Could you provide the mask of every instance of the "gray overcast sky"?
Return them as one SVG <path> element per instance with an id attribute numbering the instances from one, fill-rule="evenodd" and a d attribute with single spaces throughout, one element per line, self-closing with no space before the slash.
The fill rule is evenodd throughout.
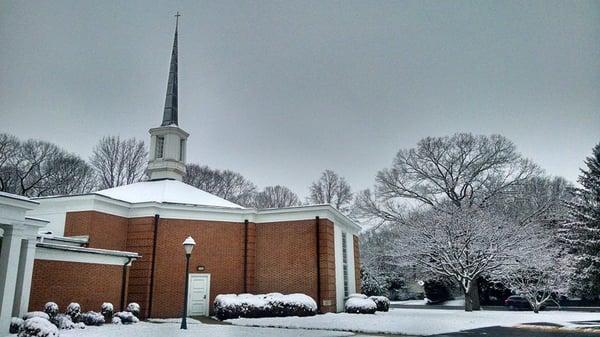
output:
<path id="1" fill-rule="evenodd" d="M 480 134 L 501 133 L 515 142 L 520 150 L 551 173 L 575 180 L 582 162 L 600 138 L 600 1 L 496 1 L 451 2 L 447 1 L 299 1 L 295 2 L 243 1 L 94 1 L 0 1 L 0 132 L 9 132 L 23 139 L 33 137 L 48 140 L 87 158 L 96 142 L 105 134 L 148 139 L 147 129 L 160 125 L 166 88 L 175 10 L 182 12 L 179 45 L 179 125 L 189 132 L 188 161 L 239 171 L 260 186 L 284 183 L 305 197 L 308 185 L 324 168 L 332 168 L 348 178 L 355 190 L 371 186 L 376 170 L 389 166 L 398 149 L 412 147 L 423 137 L 447 135 L 464 130 Z"/>

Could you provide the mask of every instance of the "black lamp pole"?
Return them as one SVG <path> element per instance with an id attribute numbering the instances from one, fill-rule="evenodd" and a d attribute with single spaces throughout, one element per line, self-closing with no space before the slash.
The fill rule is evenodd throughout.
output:
<path id="1" fill-rule="evenodd" d="M 188 297 L 189 269 L 189 263 L 190 255 L 192 254 L 186 254 L 186 263 L 185 280 L 184 299 L 183 314 L 180 329 L 187 329 L 187 321 L 186 319 L 187 315 Z"/>

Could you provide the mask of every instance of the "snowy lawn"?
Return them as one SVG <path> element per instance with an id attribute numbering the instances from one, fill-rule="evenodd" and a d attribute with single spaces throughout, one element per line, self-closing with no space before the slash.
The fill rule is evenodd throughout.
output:
<path id="1" fill-rule="evenodd" d="M 107 324 L 98 327 L 94 326 L 89 326 L 84 329 L 66 330 L 60 330 L 60 337 L 106 337 L 110 336 L 129 337 L 157 337 L 170 336 L 193 337 L 219 337 L 238 336 L 242 337 L 246 336 L 250 337 L 255 336 L 290 337 L 296 336 L 309 337 L 322 337 L 345 336 L 353 335 L 351 333 L 315 330 L 298 330 L 244 327 L 225 325 L 203 324 L 197 321 L 192 320 L 188 320 L 188 330 L 179 330 L 180 319 L 170 319 L 168 320 L 153 320 L 153 322 L 141 322 L 136 324 L 120 325 Z"/>
<path id="2" fill-rule="evenodd" d="M 400 305 L 427 305 L 426 300 L 407 300 L 403 301 L 392 301 L 391 304 Z M 437 305 L 446 306 L 457 306 L 464 307 L 464 299 L 456 299 L 454 300 L 449 300 L 445 302 L 437 304 Z"/>
<path id="3" fill-rule="evenodd" d="M 489 311 L 467 312 L 457 310 L 435 309 L 393 309 L 388 312 L 378 312 L 373 315 L 349 314 L 344 313 L 319 315 L 310 317 L 264 318 L 253 319 L 245 318 L 227 320 L 235 325 L 319 329 L 373 333 L 404 334 L 413 335 L 428 335 L 454 332 L 490 326 L 515 326 L 521 323 L 546 322 L 548 323 L 567 324 L 572 321 L 587 321 L 600 319 L 600 313 L 554 311 L 542 312 L 538 314 L 530 312 Z"/>

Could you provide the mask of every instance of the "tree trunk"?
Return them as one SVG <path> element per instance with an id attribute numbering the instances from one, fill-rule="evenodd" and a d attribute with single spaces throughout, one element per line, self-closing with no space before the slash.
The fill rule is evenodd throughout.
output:
<path id="1" fill-rule="evenodd" d="M 477 311 L 481 310 L 479 294 L 478 280 L 479 279 L 475 278 L 472 283 L 472 289 L 470 292 L 472 304 L 472 309 Z"/>
<path id="2" fill-rule="evenodd" d="M 465 301 L 464 310 L 467 312 L 472 312 L 473 310 L 473 305 L 471 297 L 471 290 L 469 290 L 464 292 Z"/>
<path id="3" fill-rule="evenodd" d="M 471 282 L 470 287 L 466 292 L 465 290 L 465 311 L 470 312 L 474 310 L 480 310 L 480 304 L 479 297 L 478 284 L 475 280 Z"/>

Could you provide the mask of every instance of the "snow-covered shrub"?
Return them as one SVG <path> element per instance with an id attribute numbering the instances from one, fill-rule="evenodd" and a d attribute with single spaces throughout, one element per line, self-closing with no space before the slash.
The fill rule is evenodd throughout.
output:
<path id="1" fill-rule="evenodd" d="M 57 327 L 52 324 L 48 320 L 41 317 L 32 317 L 24 321 L 22 329 L 18 332 L 18 337 L 55 337 L 59 336 Z"/>
<path id="2" fill-rule="evenodd" d="M 215 310 L 215 315 L 222 320 L 241 317 L 255 318 L 260 317 L 307 316 L 316 314 L 317 310 L 317 303 L 310 297 L 303 294 L 295 294 L 285 295 L 278 293 L 271 293 L 266 295 L 261 295 L 241 294 L 237 296 L 233 294 L 219 295 L 215 298 L 214 306 Z"/>
<path id="3" fill-rule="evenodd" d="M 241 299 L 241 305 L 242 317 L 255 318 L 275 316 L 273 314 L 272 307 L 265 297 L 265 295 L 245 295 Z"/>
<path id="4" fill-rule="evenodd" d="M 360 272 L 361 278 L 361 286 L 362 290 L 366 295 L 371 296 L 379 296 L 387 293 L 386 282 L 380 280 L 380 279 L 363 268 L 362 267 Z"/>
<path id="5" fill-rule="evenodd" d="M 348 298 L 354 298 L 367 299 L 368 297 L 366 295 L 357 293 L 353 293 L 348 296 Z"/>
<path id="6" fill-rule="evenodd" d="M 372 300 L 367 298 L 355 297 L 350 297 L 345 303 L 345 312 L 350 313 L 372 314 L 377 311 L 377 307 L 376 303 Z"/>
<path id="7" fill-rule="evenodd" d="M 113 317 L 111 323 L 112 321 L 112 324 L 118 325 L 122 324 L 122 322 L 120 318 L 118 317 Z"/>
<path id="8" fill-rule="evenodd" d="M 81 306 L 77 303 L 74 302 L 69 304 L 67 308 L 65 313 L 69 316 L 70 316 L 72 321 L 76 323 L 80 322 L 81 318 Z"/>
<path id="9" fill-rule="evenodd" d="M 44 307 L 43 311 L 51 318 L 55 316 L 59 313 L 59 309 L 58 305 L 54 302 L 47 302 L 44 306 Z"/>
<path id="10" fill-rule="evenodd" d="M 18 317 L 12 317 L 10 322 L 9 331 L 10 334 L 16 334 L 20 331 L 24 324 L 24 320 Z"/>
<path id="11" fill-rule="evenodd" d="M 133 303 L 129 303 L 126 309 L 126 311 L 131 312 L 135 317 L 139 318 L 140 316 L 140 306 L 138 303 L 132 302 Z"/>
<path id="12" fill-rule="evenodd" d="M 50 319 L 51 323 L 55 325 L 58 329 L 65 330 L 69 330 L 74 328 L 74 324 L 71 319 L 71 317 L 65 314 L 57 314 L 57 315 L 53 317 Z"/>
<path id="13" fill-rule="evenodd" d="M 284 305 L 283 316 L 311 316 L 317 314 L 317 304 L 311 297 L 304 294 L 297 293 L 283 296 L 283 303 Z M 274 299 L 277 300 L 277 298 Z"/>
<path id="14" fill-rule="evenodd" d="M 138 323 L 139 319 L 131 312 L 127 311 L 122 311 L 114 314 L 115 317 L 120 319 L 121 323 L 123 324 Z"/>
<path id="15" fill-rule="evenodd" d="M 74 328 L 77 329 L 85 329 L 86 325 L 82 322 L 77 322 L 79 323 L 74 323 Z"/>
<path id="16" fill-rule="evenodd" d="M 104 317 L 105 318 L 105 322 L 110 322 L 114 313 L 114 307 L 112 303 L 106 302 L 102 304 L 101 309 L 101 313 Z"/>
<path id="17" fill-rule="evenodd" d="M 384 296 L 372 296 L 368 298 L 372 300 L 375 302 L 375 303 L 377 307 L 377 311 L 381 311 L 385 312 L 389 311 L 390 302 L 388 298 Z"/>
<path id="18" fill-rule="evenodd" d="M 86 325 L 90 325 L 97 326 L 103 325 L 105 323 L 105 319 L 103 315 L 99 313 L 92 311 L 88 311 L 90 312 L 83 313 L 81 317 L 81 321 Z"/>
<path id="19" fill-rule="evenodd" d="M 241 301 L 240 301 L 239 297 L 234 294 L 222 294 L 215 297 L 214 304 L 215 314 L 218 318 L 222 320 L 241 317 L 242 313 Z"/>
<path id="20" fill-rule="evenodd" d="M 50 319 L 49 315 L 44 312 L 40 311 L 33 311 L 31 312 L 27 312 L 23 317 L 24 320 L 27 320 L 34 317 L 38 317 L 43 319 L 48 320 Z"/>

